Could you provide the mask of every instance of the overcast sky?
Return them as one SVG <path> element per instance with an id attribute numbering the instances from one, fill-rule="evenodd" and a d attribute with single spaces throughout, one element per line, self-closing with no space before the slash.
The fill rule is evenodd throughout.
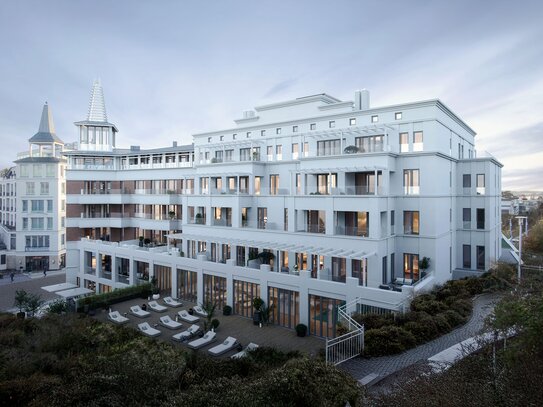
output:
<path id="1" fill-rule="evenodd" d="M 230 127 L 243 111 L 256 105 L 322 92 L 350 101 L 358 88 L 370 89 L 372 106 L 439 98 L 477 131 L 476 146 L 479 151 L 487 150 L 504 164 L 504 189 L 543 189 L 543 1 L 340 1 L 54 1 L 1 1 L 0 5 L 0 138 L 2 142 L 1 167 L 9 166 L 18 152 L 27 149 L 27 140 L 37 132 L 42 106 L 47 99 L 51 107 L 58 135 L 64 142 L 76 141 L 75 121 L 86 118 L 92 81 L 100 76 L 104 89 L 108 119 L 119 127 L 118 143 L 121 147 L 138 144 L 148 148 L 170 145 L 173 140 L 188 144 L 193 133 Z"/>

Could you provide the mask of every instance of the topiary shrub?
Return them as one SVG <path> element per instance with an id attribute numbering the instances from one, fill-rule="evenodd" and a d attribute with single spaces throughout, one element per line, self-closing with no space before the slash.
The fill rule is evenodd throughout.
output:
<path id="1" fill-rule="evenodd" d="M 363 352 L 364 356 L 382 356 L 400 353 L 415 346 L 416 344 L 416 339 L 412 333 L 400 327 L 392 326 L 386 326 L 378 329 L 373 329 L 366 331 L 364 339 L 365 346 Z"/>
<path id="2" fill-rule="evenodd" d="M 211 322 L 211 329 L 213 329 L 215 331 L 218 327 L 220 325 L 220 321 L 217 319 L 213 319 Z"/>
<path id="3" fill-rule="evenodd" d="M 223 314 L 224 316 L 228 316 L 232 314 L 232 307 L 228 305 L 225 305 L 223 308 Z"/>

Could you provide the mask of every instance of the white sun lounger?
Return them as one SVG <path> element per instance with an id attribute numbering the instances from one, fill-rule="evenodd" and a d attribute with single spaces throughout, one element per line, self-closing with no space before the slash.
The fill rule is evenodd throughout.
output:
<path id="1" fill-rule="evenodd" d="M 140 306 L 138 305 L 134 306 L 131 306 L 130 309 L 130 313 L 141 318 L 148 317 L 150 314 L 150 312 L 142 310 Z"/>
<path id="2" fill-rule="evenodd" d="M 138 329 L 144 334 L 150 337 L 155 337 L 160 335 L 161 331 L 150 326 L 149 323 L 146 322 L 138 324 Z"/>
<path id="3" fill-rule="evenodd" d="M 178 322 L 173 320 L 167 315 L 160 317 L 160 325 L 173 330 L 178 329 L 182 327 L 182 324 Z"/>
<path id="4" fill-rule="evenodd" d="M 191 326 L 186 330 L 172 336 L 172 339 L 178 341 L 184 341 L 189 339 L 196 335 L 200 328 L 198 325 L 194 324 Z"/>
<path id="5" fill-rule="evenodd" d="M 254 343 L 249 343 L 245 349 L 231 356 L 231 359 L 237 359 L 242 358 L 247 356 L 247 353 L 258 348 L 258 345 Z"/>
<path id="6" fill-rule="evenodd" d="M 207 313 L 204 311 L 202 307 L 198 306 L 194 306 L 193 309 L 194 312 L 201 316 L 206 317 L 207 317 Z"/>
<path id="7" fill-rule="evenodd" d="M 195 340 L 187 344 L 190 348 L 194 349 L 198 349 L 211 343 L 215 341 L 216 339 L 216 333 L 212 331 L 208 331 L 203 337 Z"/>
<path id="8" fill-rule="evenodd" d="M 184 321 L 190 323 L 194 323 L 199 321 L 199 318 L 195 316 L 189 314 L 186 310 L 183 310 L 178 312 L 179 317 Z"/>
<path id="9" fill-rule="evenodd" d="M 162 305 L 161 305 L 156 301 L 149 301 L 148 304 L 149 308 L 154 311 L 157 312 L 165 312 L 168 308 Z"/>
<path id="10" fill-rule="evenodd" d="M 211 355 L 216 356 L 217 356 L 221 355 L 233 349 L 238 343 L 237 344 L 237 340 L 238 339 L 228 336 L 224 342 L 209 349 L 208 351 Z"/>
<path id="11" fill-rule="evenodd" d="M 129 319 L 123 316 L 118 312 L 120 311 L 114 311 L 109 313 L 109 320 L 117 324 L 124 324 L 130 321 L 129 320 Z"/>
<path id="12" fill-rule="evenodd" d="M 167 305 L 171 307 L 177 308 L 178 307 L 182 307 L 183 305 L 182 303 L 177 301 L 171 297 L 164 297 L 163 299 L 166 304 Z"/>

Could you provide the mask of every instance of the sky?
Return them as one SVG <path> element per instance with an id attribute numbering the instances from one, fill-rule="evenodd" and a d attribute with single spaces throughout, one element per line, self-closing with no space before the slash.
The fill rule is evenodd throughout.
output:
<path id="1" fill-rule="evenodd" d="M 378 1 L 225 1 L 110 1 L 4 0 L 0 2 L 0 106 L 0 167 L 10 166 L 17 153 L 28 148 L 27 140 L 37 132 L 43 102 L 49 101 L 58 135 L 66 143 L 78 139 L 73 122 L 86 118 L 93 79 L 101 78 L 109 121 L 119 127 L 118 145 L 151 148 L 191 142 L 191 134 L 231 127 L 243 111 L 259 105 L 324 92 L 343 100 L 352 100 L 356 89 L 368 88 L 372 107 L 439 98 L 477 132 L 476 147 L 479 152 L 487 151 L 503 163 L 503 190 L 543 190 L 543 1 L 449 1 Z"/>

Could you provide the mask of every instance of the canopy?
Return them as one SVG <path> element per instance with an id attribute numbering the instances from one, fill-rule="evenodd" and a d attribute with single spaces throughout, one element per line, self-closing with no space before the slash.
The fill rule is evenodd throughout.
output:
<path id="1" fill-rule="evenodd" d="M 57 284 L 41 287 L 44 290 L 50 292 L 54 292 L 71 289 L 77 287 L 77 285 L 72 283 L 61 283 Z"/>

